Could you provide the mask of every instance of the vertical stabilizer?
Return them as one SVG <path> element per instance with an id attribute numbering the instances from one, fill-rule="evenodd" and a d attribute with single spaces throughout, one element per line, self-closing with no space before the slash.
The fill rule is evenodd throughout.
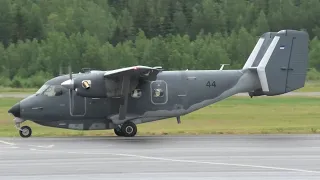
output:
<path id="1" fill-rule="evenodd" d="M 308 45 L 309 37 L 307 33 L 303 31 L 289 30 L 283 30 L 274 34 L 272 40 L 256 68 L 257 73 L 261 84 L 261 91 L 266 95 L 277 95 L 286 93 L 303 87 L 305 83 L 306 75 L 308 67 Z M 259 55 L 255 56 L 255 60 L 259 60 Z M 254 70 L 254 61 L 251 66 Z M 262 50 L 260 48 L 260 53 Z"/>

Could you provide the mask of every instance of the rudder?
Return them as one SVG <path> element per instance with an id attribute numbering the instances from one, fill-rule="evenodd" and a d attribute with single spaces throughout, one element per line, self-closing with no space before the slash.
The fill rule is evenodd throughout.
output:
<path id="1" fill-rule="evenodd" d="M 282 94 L 304 87 L 308 65 L 308 45 L 309 37 L 307 33 L 303 31 L 291 30 L 283 30 L 276 33 L 271 42 L 268 48 L 265 52 L 258 66 L 256 67 L 250 67 L 257 70 L 257 72 L 261 85 L 261 95 L 269 95 L 269 96 Z"/>

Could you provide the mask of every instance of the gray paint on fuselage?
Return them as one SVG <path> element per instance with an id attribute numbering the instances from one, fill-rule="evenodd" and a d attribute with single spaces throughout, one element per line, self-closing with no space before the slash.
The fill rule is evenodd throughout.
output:
<path id="1" fill-rule="evenodd" d="M 182 110 L 182 114 L 193 105 L 209 99 L 214 99 L 226 90 L 234 86 L 242 74 L 239 70 L 222 71 L 210 70 L 206 71 L 165 71 L 158 74 L 157 80 L 162 80 L 166 82 L 168 86 L 168 100 L 166 104 L 161 104 L 157 105 L 153 104 L 150 100 L 150 95 L 149 84 L 145 85 L 143 88 L 145 95 L 143 100 L 135 100 L 130 104 L 135 105 L 134 110 L 136 113 L 141 114 L 140 112 L 145 115 L 152 116 L 152 111 L 163 110 L 169 113 L 160 113 L 165 116 L 174 116 L 179 115 Z M 215 80 L 216 87 L 210 87 L 206 86 L 208 81 L 211 83 Z M 154 116 L 159 116 L 159 113 L 154 112 Z M 147 111 L 151 113 L 143 113 Z M 187 77 L 182 79 L 181 77 Z M 179 106 L 179 109 L 175 108 Z"/>
<path id="2" fill-rule="evenodd" d="M 243 88 L 240 83 L 245 75 L 241 70 L 227 70 L 223 71 L 215 70 L 207 70 L 203 71 L 193 70 L 187 71 L 163 71 L 158 74 L 156 81 L 164 81 L 167 86 L 167 92 L 168 100 L 163 104 L 155 104 L 151 102 L 153 88 L 152 90 L 150 84 L 153 82 L 146 81 L 138 86 L 137 89 L 141 89 L 142 96 L 138 98 L 129 97 L 128 104 L 128 115 L 126 120 L 131 120 L 137 124 L 184 115 L 213 103 L 219 101 L 239 92 L 248 90 Z M 28 98 L 21 101 L 23 105 L 22 116 L 34 121 L 36 123 L 46 126 L 71 129 L 82 129 L 86 130 L 105 129 L 110 129 L 123 122 L 117 120 L 118 116 L 120 100 L 117 98 L 86 98 L 86 114 L 83 116 L 74 116 L 70 115 L 69 103 L 69 94 L 67 89 L 61 96 L 48 97 L 43 95 L 33 95 Z M 59 85 L 64 81 L 68 79 L 69 75 L 63 75 L 49 80 L 44 84 L 55 85 Z M 242 82 L 246 88 L 253 82 L 251 78 L 246 78 L 251 82 Z M 211 84 L 215 80 L 216 87 L 206 87 L 208 80 Z M 43 109 L 31 109 L 35 107 L 43 107 Z M 82 74 L 76 74 L 75 77 Z M 249 90 L 253 88 L 249 86 Z"/>
<path id="3" fill-rule="evenodd" d="M 115 114 L 109 117 L 114 123 L 119 124 L 127 120 L 137 119 L 134 123 L 142 123 L 162 119 L 184 115 L 214 103 L 241 92 L 248 92 L 261 87 L 255 71 L 245 70 L 246 71 L 238 70 L 226 70 L 226 71 L 210 70 L 206 71 L 172 71 L 159 73 L 157 80 L 163 80 L 167 82 L 168 86 L 169 99 L 166 104 L 156 105 L 152 104 L 148 99 L 150 96 L 150 91 L 148 91 L 148 84 L 141 87 L 139 87 L 145 90 L 145 94 L 141 96 L 142 100 L 134 100 L 129 102 L 129 108 L 128 110 L 137 116 L 128 116 L 128 118 L 122 121 L 118 121 L 118 114 Z M 208 81 L 210 82 L 215 81 L 216 87 L 206 87 Z M 181 76 L 186 78 L 181 80 Z M 186 96 L 179 96 L 182 94 Z"/>
<path id="4" fill-rule="evenodd" d="M 163 106 L 158 108 L 158 110 L 153 109 L 146 112 L 142 115 L 148 117 L 152 116 L 159 117 L 165 115 L 169 117 L 173 117 L 187 114 L 224 99 L 238 93 L 243 92 L 247 92 L 251 91 L 260 87 L 259 80 L 256 75 L 256 72 L 248 70 L 245 71 L 237 70 L 224 71 L 224 73 L 217 71 L 213 70 L 211 71 L 206 71 L 205 73 L 198 71 L 191 72 L 189 75 L 197 78 L 199 80 L 194 80 L 194 82 L 189 84 L 187 96 L 184 97 L 188 99 L 188 104 L 180 104 L 182 108 L 178 109 L 173 108 L 176 102 L 178 102 L 177 97 L 172 97 L 171 102 L 165 107 Z M 206 87 L 206 82 L 211 80 L 217 81 L 216 82 L 217 87 Z M 176 93 L 171 95 L 173 96 L 179 94 Z M 181 85 L 180 87 L 186 87 Z"/>

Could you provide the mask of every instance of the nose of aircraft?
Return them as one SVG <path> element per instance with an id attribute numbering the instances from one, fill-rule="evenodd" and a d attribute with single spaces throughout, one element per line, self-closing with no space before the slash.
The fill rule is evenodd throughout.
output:
<path id="1" fill-rule="evenodd" d="M 20 117 L 20 103 L 19 103 L 15 104 L 15 105 L 11 107 L 12 108 L 8 110 L 8 113 L 10 113 L 14 115 L 16 117 Z"/>

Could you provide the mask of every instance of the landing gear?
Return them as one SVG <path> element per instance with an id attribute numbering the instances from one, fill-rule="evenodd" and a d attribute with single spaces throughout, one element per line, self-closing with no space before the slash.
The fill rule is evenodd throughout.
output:
<path id="1" fill-rule="evenodd" d="M 124 135 L 121 130 L 121 127 L 118 127 L 114 129 L 114 133 L 118 136 L 124 136 Z"/>
<path id="2" fill-rule="evenodd" d="M 32 132 L 31 128 L 28 126 L 24 126 L 20 128 L 19 133 L 21 137 L 26 138 L 31 136 Z"/>
<path id="3" fill-rule="evenodd" d="M 32 131 L 30 127 L 28 126 L 24 126 L 20 127 L 21 123 L 25 121 L 26 120 L 24 120 L 20 118 L 16 117 L 14 118 L 15 128 L 18 130 L 21 137 L 26 138 L 30 137 L 32 135 Z"/>
<path id="4" fill-rule="evenodd" d="M 120 127 L 115 128 L 114 131 L 117 136 L 131 137 L 135 136 L 137 132 L 137 128 L 135 124 L 133 122 L 127 121 L 129 122 L 126 122 Z"/>
<path id="5" fill-rule="evenodd" d="M 121 126 L 121 130 L 125 137 L 131 137 L 135 136 L 137 132 L 137 128 L 135 124 L 132 122 L 129 121 L 125 123 Z"/>

